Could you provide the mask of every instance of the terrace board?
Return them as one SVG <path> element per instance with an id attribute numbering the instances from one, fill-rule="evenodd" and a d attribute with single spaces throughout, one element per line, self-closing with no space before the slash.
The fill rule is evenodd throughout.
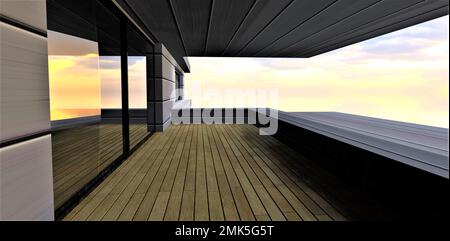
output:
<path id="1" fill-rule="evenodd" d="M 299 154 L 270 136 L 260 136 L 255 126 L 249 125 L 173 125 L 163 133 L 155 133 L 135 152 L 71 211 L 63 220 L 280 220 L 303 220 L 307 221 L 326 220 L 345 220 L 352 219 L 352 208 L 359 208 L 363 205 L 374 212 L 378 212 L 376 205 L 364 203 L 356 203 L 350 199 L 342 199 L 337 196 L 353 197 L 355 192 Z"/>

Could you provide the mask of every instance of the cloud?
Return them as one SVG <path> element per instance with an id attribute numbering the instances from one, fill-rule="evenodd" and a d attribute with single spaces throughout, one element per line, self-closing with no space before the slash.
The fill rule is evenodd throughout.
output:
<path id="1" fill-rule="evenodd" d="M 102 108 L 121 108 L 121 82 L 120 57 L 114 56 L 100 56 L 100 71 L 99 71 L 101 83 L 101 102 Z M 129 56 L 128 61 L 129 94 L 129 102 L 130 108 L 145 108 L 147 104 L 146 91 L 146 57 Z"/>

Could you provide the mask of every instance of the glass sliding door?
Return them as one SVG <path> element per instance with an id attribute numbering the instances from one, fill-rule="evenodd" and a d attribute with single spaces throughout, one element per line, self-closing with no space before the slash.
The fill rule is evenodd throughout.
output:
<path id="1" fill-rule="evenodd" d="M 148 135 L 147 124 L 147 71 L 146 54 L 153 51 L 153 46 L 146 41 L 132 26 L 128 25 L 127 28 L 128 72 L 128 81 L 129 125 L 130 149 L 134 148 L 134 147 Z"/>
<path id="2" fill-rule="evenodd" d="M 50 108 L 51 112 L 54 189 L 54 203 L 56 210 L 60 207 L 94 178 L 98 175 L 99 151 L 99 141 L 101 106 L 99 70 L 99 55 L 95 22 L 95 8 L 93 2 L 86 2 L 73 8 L 67 8 L 62 1 L 48 1 L 48 47 Z M 83 26 L 84 34 L 79 34 L 79 26 Z M 71 16 L 70 21 L 66 21 L 62 16 Z"/>
<path id="3" fill-rule="evenodd" d="M 100 160 L 98 168 L 99 172 L 103 170 L 116 160 L 122 157 L 123 151 L 122 113 L 121 76 L 121 59 L 120 54 L 121 44 L 120 19 L 106 7 L 101 4 L 97 4 L 96 10 L 99 47 L 99 55 L 100 68 L 99 73 L 101 85 L 101 115 L 100 138 L 99 148 L 100 156 Z"/>
<path id="4" fill-rule="evenodd" d="M 153 53 L 153 46 L 133 27 L 112 2 L 91 0 L 78 1 L 51 0 L 47 2 L 48 30 L 48 48 L 52 134 L 55 209 L 62 214 L 81 190 L 82 192 L 99 180 L 111 164 L 119 162 L 127 157 L 128 153 L 148 136 L 147 125 L 147 53 Z"/>

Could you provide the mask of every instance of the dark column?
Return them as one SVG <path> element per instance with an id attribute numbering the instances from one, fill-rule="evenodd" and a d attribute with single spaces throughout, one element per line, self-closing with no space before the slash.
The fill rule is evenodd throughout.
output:
<path id="1" fill-rule="evenodd" d="M 180 74 L 179 90 L 179 100 L 183 100 L 184 98 L 184 75 L 182 74 Z"/>
<path id="2" fill-rule="evenodd" d="M 147 80 L 146 84 L 147 98 L 147 123 L 148 131 L 155 131 L 154 124 L 155 122 L 156 124 L 155 111 L 155 99 L 157 88 L 156 83 L 154 79 L 154 71 L 155 67 L 154 64 L 155 60 L 153 52 L 146 55 L 146 70 Z"/>
<path id="3" fill-rule="evenodd" d="M 121 49 L 121 84 L 122 106 L 122 125 L 123 147 L 123 154 L 125 158 L 129 156 L 129 120 L 128 87 L 128 63 L 127 34 L 127 22 L 125 18 L 121 18 L 120 25 L 120 29 L 121 37 L 120 41 Z"/>
<path id="4" fill-rule="evenodd" d="M 180 71 L 178 65 L 174 59 L 164 46 L 160 43 L 156 43 L 154 52 L 151 57 L 147 56 L 147 86 L 153 89 L 147 90 L 148 96 L 148 127 L 149 131 L 163 131 L 169 127 L 171 122 L 171 113 L 173 105 L 176 101 L 175 84 L 176 79 L 175 74 L 176 69 Z M 151 67 L 153 71 L 148 71 Z"/>

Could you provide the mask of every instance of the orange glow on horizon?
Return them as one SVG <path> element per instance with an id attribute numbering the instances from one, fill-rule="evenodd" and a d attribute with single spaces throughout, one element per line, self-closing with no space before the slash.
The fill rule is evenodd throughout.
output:
<path id="1" fill-rule="evenodd" d="M 89 54 L 78 56 L 59 56 L 49 55 L 49 71 L 51 120 L 58 120 L 85 116 L 100 115 L 100 83 L 98 70 L 99 62 L 98 54 L 89 53 Z"/>
<path id="2" fill-rule="evenodd" d="M 50 110 L 51 120 L 58 120 L 75 118 L 79 117 L 101 115 L 101 108 L 121 108 L 120 60 L 120 56 L 99 56 L 98 51 L 98 43 L 73 36 L 52 31 L 48 31 L 48 44 L 49 54 L 48 59 L 50 94 Z M 146 108 L 146 58 L 142 57 L 130 56 L 128 72 L 129 80 L 129 100 L 130 108 Z"/>

